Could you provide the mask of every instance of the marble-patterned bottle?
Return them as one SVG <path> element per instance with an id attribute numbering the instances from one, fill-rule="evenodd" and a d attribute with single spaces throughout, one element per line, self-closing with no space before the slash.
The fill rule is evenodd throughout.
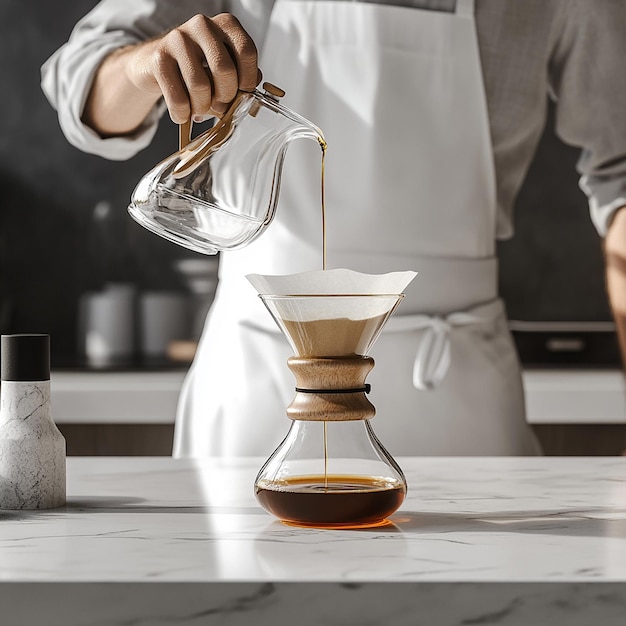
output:
<path id="1" fill-rule="evenodd" d="M 1 362 L 0 369 L 0 509 L 47 509 L 62 506 L 66 503 L 66 449 L 65 440 L 52 419 L 50 409 L 50 336 L 42 334 L 17 334 L 13 335 L 2 335 L 0 351 Z"/>

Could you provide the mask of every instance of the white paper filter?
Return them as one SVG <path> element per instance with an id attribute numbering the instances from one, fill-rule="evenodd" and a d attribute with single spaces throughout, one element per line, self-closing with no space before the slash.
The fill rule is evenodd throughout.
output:
<path id="1" fill-rule="evenodd" d="M 366 274 L 347 269 L 331 269 L 284 275 L 267 275 L 251 274 L 246 277 L 260 295 L 288 296 L 317 295 L 322 296 L 359 295 L 368 296 L 401 294 L 417 274 L 413 271 L 402 271 L 383 274 Z M 366 319 L 387 313 L 393 305 L 388 298 L 329 298 L 311 299 L 307 306 L 303 306 L 301 320 L 333 319 L 343 317 L 350 319 Z"/>

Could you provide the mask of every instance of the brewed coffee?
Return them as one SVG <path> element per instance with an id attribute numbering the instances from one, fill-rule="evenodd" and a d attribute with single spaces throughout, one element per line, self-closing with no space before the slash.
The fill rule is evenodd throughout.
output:
<path id="1" fill-rule="evenodd" d="M 289 477 L 283 481 L 259 482 L 256 486 L 256 497 L 265 509 L 287 523 L 304 526 L 325 527 L 365 527 L 379 525 L 401 505 L 407 492 L 404 483 L 363 476 L 329 474 L 328 476 L 318 475 Z"/>

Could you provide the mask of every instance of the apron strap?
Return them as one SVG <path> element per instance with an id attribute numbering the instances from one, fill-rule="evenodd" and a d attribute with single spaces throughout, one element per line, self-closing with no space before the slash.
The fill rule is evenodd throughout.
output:
<path id="1" fill-rule="evenodd" d="M 475 9 L 475 0 L 457 0 L 456 7 L 456 15 L 463 17 L 473 17 Z"/>

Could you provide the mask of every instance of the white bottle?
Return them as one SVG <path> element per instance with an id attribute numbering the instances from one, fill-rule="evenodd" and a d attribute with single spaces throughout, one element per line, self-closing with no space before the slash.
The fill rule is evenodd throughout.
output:
<path id="1" fill-rule="evenodd" d="M 42 334 L 1 335 L 0 394 L 0 509 L 47 509 L 66 505 L 66 449 L 65 440 L 53 421 L 50 411 L 50 336 Z"/>

